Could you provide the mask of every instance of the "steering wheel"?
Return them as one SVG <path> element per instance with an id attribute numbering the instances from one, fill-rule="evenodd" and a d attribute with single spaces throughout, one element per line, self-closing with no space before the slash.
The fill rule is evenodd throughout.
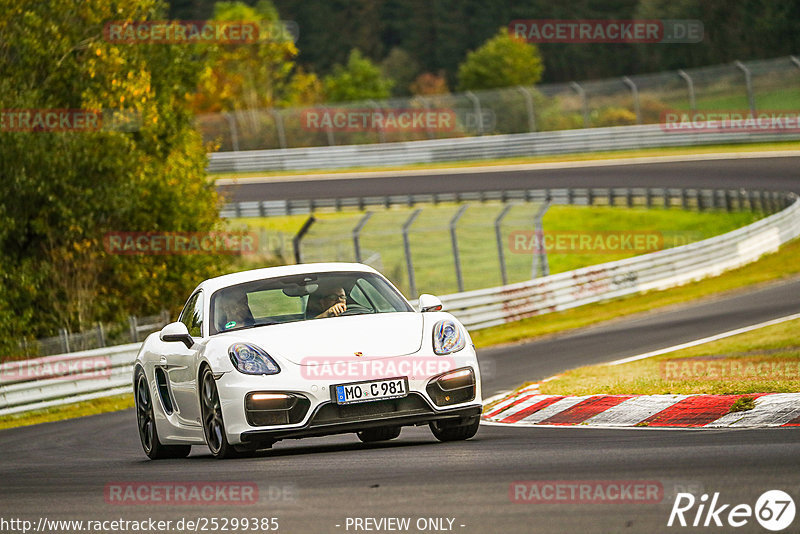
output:
<path id="1" fill-rule="evenodd" d="M 349 304 L 346 310 L 339 315 L 342 316 L 362 314 L 369 313 L 374 313 L 373 309 L 357 304 Z"/>

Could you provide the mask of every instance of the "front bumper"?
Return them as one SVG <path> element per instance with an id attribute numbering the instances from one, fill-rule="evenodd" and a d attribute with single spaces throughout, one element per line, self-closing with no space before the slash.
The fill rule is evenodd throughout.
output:
<path id="1" fill-rule="evenodd" d="M 269 430 L 255 430 L 242 432 L 239 437 L 243 443 L 273 442 L 283 439 L 293 439 L 355 432 L 370 428 L 382 427 L 422 425 L 432 421 L 466 419 L 480 416 L 482 409 L 481 405 L 473 405 L 444 410 L 437 410 L 419 393 L 413 392 L 404 398 L 349 405 L 339 405 L 332 402 L 326 402 L 319 405 L 306 423 L 300 427 Z"/>

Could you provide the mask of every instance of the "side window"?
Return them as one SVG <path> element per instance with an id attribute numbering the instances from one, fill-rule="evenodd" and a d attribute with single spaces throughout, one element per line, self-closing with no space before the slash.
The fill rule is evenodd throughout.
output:
<path id="1" fill-rule="evenodd" d="M 352 297 L 358 287 L 359 291 L 357 292 L 363 295 L 374 305 L 374 307 L 377 311 L 383 313 L 396 311 L 395 307 L 368 281 L 364 279 L 359 279 L 351 294 Z"/>
<path id="2" fill-rule="evenodd" d="M 200 291 L 191 296 L 185 306 L 182 312 L 179 320 L 186 325 L 190 335 L 193 337 L 202 337 L 203 305 L 202 292 Z"/>

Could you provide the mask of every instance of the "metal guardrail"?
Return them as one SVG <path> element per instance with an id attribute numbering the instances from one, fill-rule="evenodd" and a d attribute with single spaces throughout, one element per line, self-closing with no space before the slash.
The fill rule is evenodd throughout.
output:
<path id="1" fill-rule="evenodd" d="M 774 204 L 779 193 L 771 191 L 680 188 L 645 188 L 639 187 L 619 188 L 564 188 L 415 194 L 315 199 L 244 201 L 225 204 L 220 211 L 221 217 L 225 219 L 281 216 L 307 214 L 322 211 L 343 211 L 352 210 L 363 211 L 370 208 L 413 207 L 426 204 L 481 202 L 498 201 L 504 203 L 531 202 L 540 203 L 548 199 L 555 205 L 594 205 L 606 198 L 606 205 L 624 205 L 628 207 L 660 205 L 670 207 L 676 199 L 687 210 L 689 201 L 700 210 L 722 208 L 730 210 L 743 209 L 774 211 L 769 207 Z"/>
<path id="2" fill-rule="evenodd" d="M 664 289 L 704 278 L 754 261 L 763 254 L 777 250 L 780 245 L 800 235 L 800 199 L 792 192 L 786 195 L 790 205 L 783 210 L 749 225 L 716 237 L 674 248 L 635 257 L 542 277 L 521 283 L 442 296 L 445 309 L 454 314 L 469 328 L 478 329 L 652 289 Z M 30 360 L 0 364 L 0 415 L 15 413 L 131 391 L 131 366 L 141 344 L 137 343 Z"/>
<path id="3" fill-rule="evenodd" d="M 545 313 L 563 310 L 591 303 L 645 291 L 666 289 L 718 274 L 754 261 L 764 254 L 777 250 L 780 245 L 800 235 L 800 198 L 790 193 L 792 204 L 782 211 L 746 226 L 722 235 L 682 246 L 617 261 L 587 267 L 505 286 L 442 296 L 444 307 L 459 318 L 467 327 L 478 329 L 502 324 Z"/>
<path id="4" fill-rule="evenodd" d="M 641 125 L 554 131 L 375 144 L 243 151 L 239 152 L 219 152 L 210 154 L 208 171 L 213 173 L 280 170 L 331 169 L 370 166 L 385 166 L 458 161 L 466 161 L 542 155 L 695 145 L 747 143 L 795 140 L 800 139 L 800 132 L 782 131 L 778 132 L 720 131 L 669 131 L 661 124 Z"/>

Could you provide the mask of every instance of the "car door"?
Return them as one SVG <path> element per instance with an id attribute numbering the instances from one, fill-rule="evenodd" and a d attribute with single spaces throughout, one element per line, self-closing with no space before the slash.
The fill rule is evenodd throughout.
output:
<path id="1" fill-rule="evenodd" d="M 195 364 L 197 352 L 194 348 L 188 348 L 182 343 L 170 343 L 166 356 L 162 358 L 162 364 L 166 370 L 170 387 L 176 406 L 175 412 L 180 424 L 190 426 L 201 426 L 198 390 Z M 197 341 L 202 338 L 204 296 L 202 291 L 197 291 L 188 300 L 179 318 L 186 325 L 190 335 Z"/>

